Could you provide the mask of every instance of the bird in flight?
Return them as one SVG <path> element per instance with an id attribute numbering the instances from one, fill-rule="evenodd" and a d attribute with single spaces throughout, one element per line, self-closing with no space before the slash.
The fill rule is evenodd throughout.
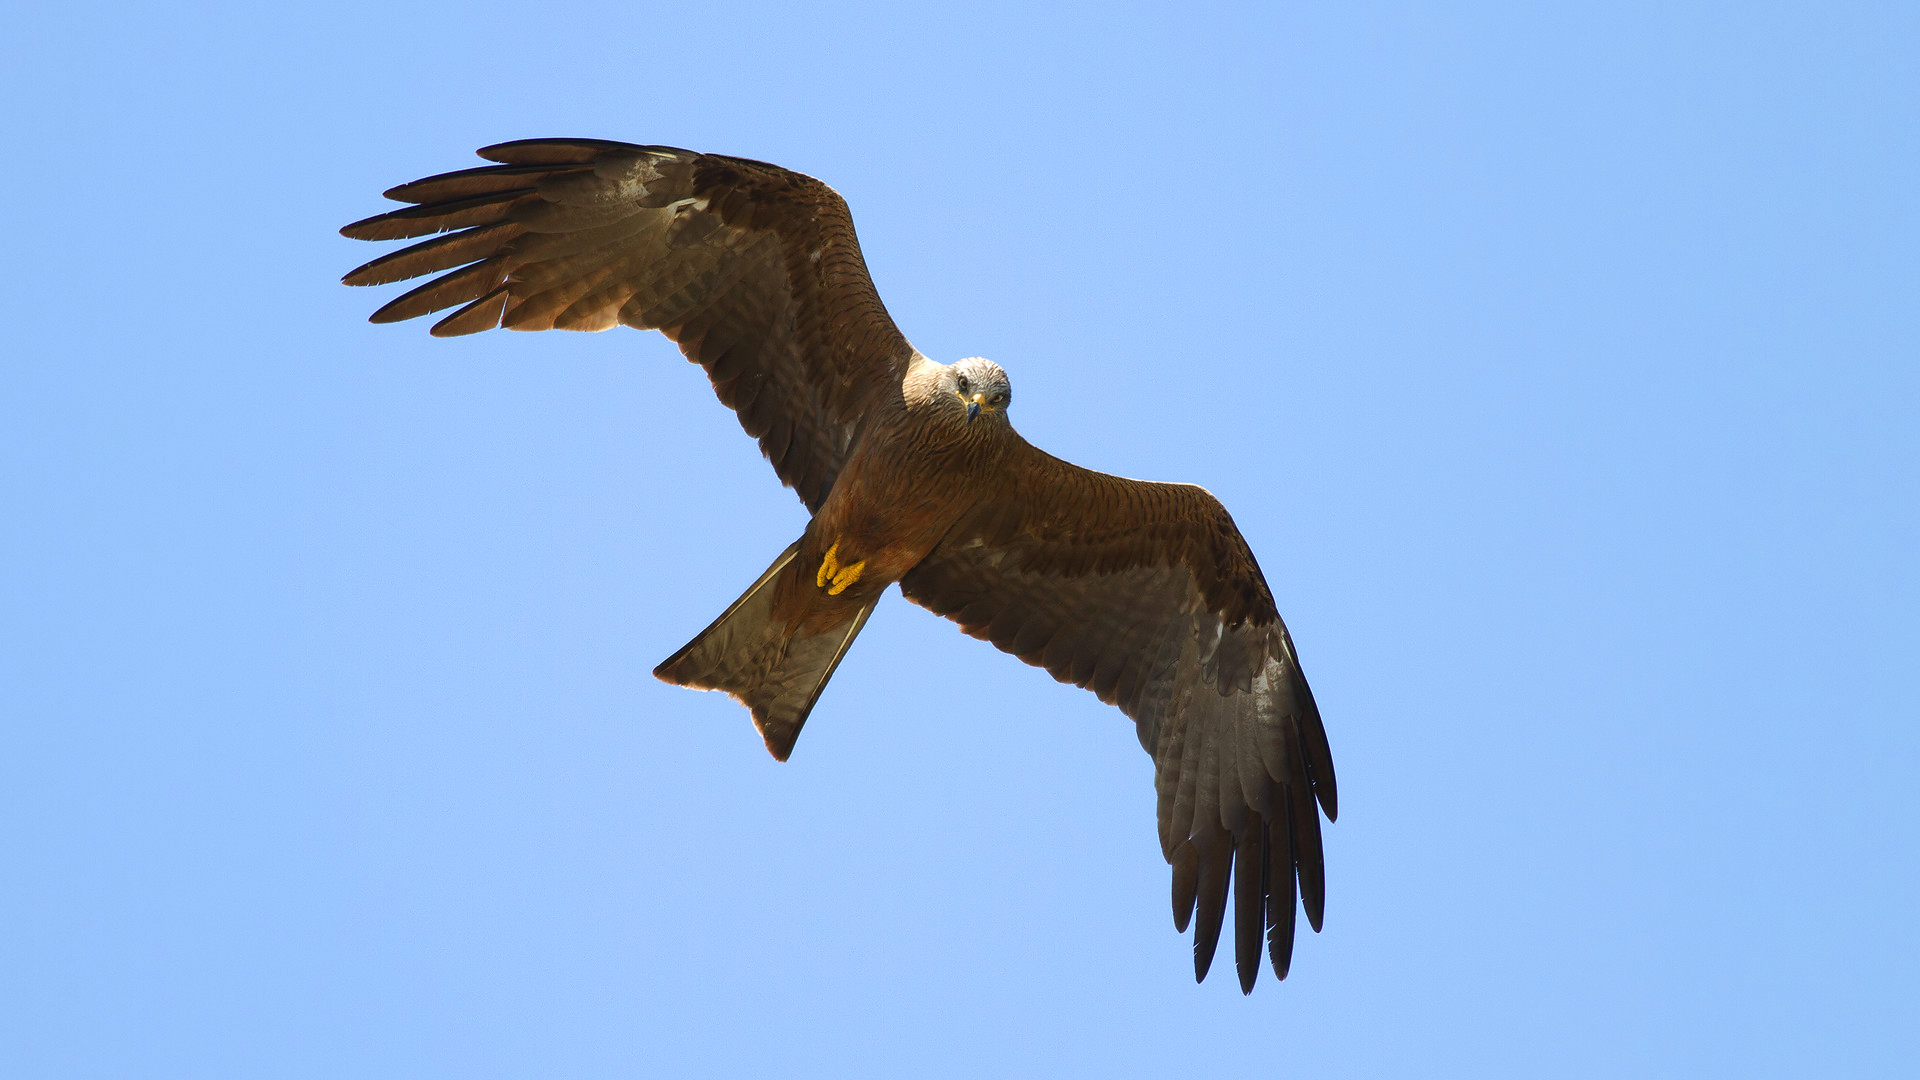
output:
<path id="1" fill-rule="evenodd" d="M 1255 986 L 1263 942 L 1277 978 L 1290 969 L 1297 905 L 1318 932 L 1325 895 L 1320 816 L 1337 817 L 1335 777 L 1321 718 L 1263 574 L 1224 506 L 1202 487 L 1131 480 L 1078 467 L 1031 446 L 1011 426 L 1009 375 L 984 357 L 943 365 L 919 353 L 895 326 L 872 285 L 845 201 L 820 180 L 759 161 L 602 140 L 538 138 L 482 148 L 489 165 L 404 183 L 384 195 L 411 205 L 344 226 L 343 236 L 372 241 L 434 237 L 371 261 L 345 276 L 346 285 L 377 285 L 438 274 L 372 314 L 378 324 L 454 309 L 431 327 L 433 336 L 462 336 L 500 326 L 518 330 L 659 329 L 706 372 L 716 393 L 813 516 L 805 531 L 708 627 L 654 671 L 665 682 L 727 692 L 746 706 L 772 755 L 785 761 L 822 690 L 888 586 L 998 648 L 1120 707 L 1155 763 L 1160 846 L 1171 868 L 1174 923 L 1181 933 L 1192 923 L 1196 980 L 1207 975 L 1232 891 L 1236 966 L 1243 993 Z"/>

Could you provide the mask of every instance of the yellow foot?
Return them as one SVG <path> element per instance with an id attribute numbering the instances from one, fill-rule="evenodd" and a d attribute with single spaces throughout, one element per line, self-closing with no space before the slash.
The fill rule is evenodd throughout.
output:
<path id="1" fill-rule="evenodd" d="M 864 559 L 849 566 L 840 564 L 836 558 L 838 545 L 836 541 L 825 555 L 816 577 L 817 586 L 827 589 L 828 595 L 837 595 L 859 580 L 865 564 Z"/>

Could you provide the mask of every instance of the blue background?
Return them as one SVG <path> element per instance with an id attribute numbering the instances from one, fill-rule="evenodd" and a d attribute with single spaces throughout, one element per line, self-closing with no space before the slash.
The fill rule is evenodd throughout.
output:
<path id="1" fill-rule="evenodd" d="M 1914 609 L 1920 598 L 1920 304 L 1920 15 L 1906 3 L 1723 3 L 858 6 L 473 3 L 48 5 L 14 11 L 0 53 L 7 214 L 0 397 L 0 1072 L 16 1077 L 419 1077 L 843 1075 L 1893 1076 L 1920 1059 L 1920 701 Z M 805 517 L 695 371 L 656 335 L 492 334 L 450 341 L 363 320 L 394 289 L 346 290 L 338 275 L 384 249 L 337 237 L 393 183 L 474 164 L 475 146 L 548 134 L 658 142 L 766 159 L 823 177 L 850 200 L 877 284 L 904 332 L 936 359 L 986 354 L 1012 373 L 1016 424 L 1035 444 L 1096 469 L 1207 485 L 1229 505 L 1263 563 L 1326 712 L 1345 812 L 1329 830 L 1327 931 L 1302 937 L 1291 978 L 1241 999 L 1227 961 L 1200 987 L 1170 923 L 1148 762 L 1122 716 L 896 598 L 884 601 L 785 766 L 771 761 L 736 704 L 656 683 L 649 669 L 710 621 L 802 527 Z"/>

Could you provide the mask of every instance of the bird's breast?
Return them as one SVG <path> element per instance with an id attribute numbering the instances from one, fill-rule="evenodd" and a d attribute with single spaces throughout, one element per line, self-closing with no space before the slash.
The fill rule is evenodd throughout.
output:
<path id="1" fill-rule="evenodd" d="M 839 562 L 865 560 L 864 576 L 882 585 L 897 581 L 927 556 L 970 504 L 973 487 L 965 470 L 948 459 L 951 455 L 933 453 L 891 440 L 869 440 L 843 468 L 827 500 L 809 526 L 806 548 L 817 547 L 821 555 L 837 543 Z"/>

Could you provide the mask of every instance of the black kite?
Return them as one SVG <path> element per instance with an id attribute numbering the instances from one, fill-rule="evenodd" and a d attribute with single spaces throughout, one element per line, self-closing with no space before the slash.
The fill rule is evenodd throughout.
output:
<path id="1" fill-rule="evenodd" d="M 619 325 L 661 330 L 706 371 L 716 392 L 813 515 L 807 529 L 729 609 L 654 673 L 670 683 L 726 691 L 747 705 L 773 756 L 785 760 L 822 689 L 888 585 L 1000 649 L 1094 693 L 1130 716 L 1155 764 L 1162 851 L 1172 867 L 1174 923 L 1183 932 L 1196 909 L 1195 973 L 1207 974 L 1233 882 L 1236 963 L 1243 992 L 1255 985 L 1263 932 L 1275 974 L 1286 977 L 1294 938 L 1296 892 L 1314 930 L 1322 924 L 1324 877 L 1318 808 L 1332 821 L 1337 811 L 1333 765 L 1320 717 L 1260 568 L 1223 505 L 1199 486 L 1142 482 L 1085 470 L 1033 448 L 1009 425 L 1010 383 L 1001 368 L 979 357 L 944 366 L 918 353 L 893 324 L 871 283 L 845 202 L 821 181 L 757 161 L 598 140 L 526 140 L 480 150 L 494 165 L 429 177 L 385 192 L 410 206 L 344 227 L 352 239 L 389 240 L 447 233 L 360 266 L 343 281 L 366 286 L 441 274 L 382 307 L 371 320 L 390 323 L 457 306 L 431 333 L 450 337 L 494 328 L 600 330 Z"/>

